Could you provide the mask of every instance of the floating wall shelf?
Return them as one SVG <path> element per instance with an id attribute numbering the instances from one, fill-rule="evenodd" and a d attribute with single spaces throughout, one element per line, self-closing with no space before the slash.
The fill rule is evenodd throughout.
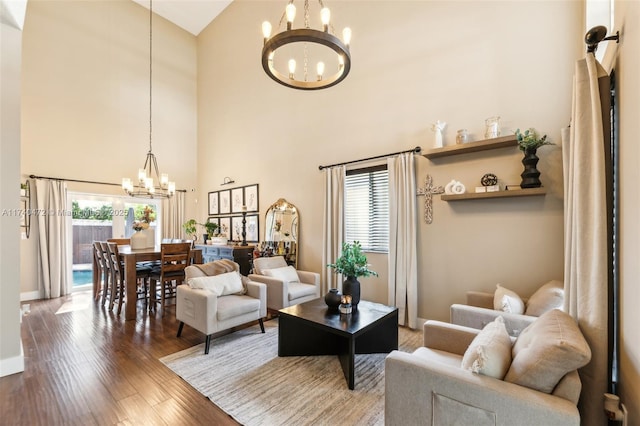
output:
<path id="1" fill-rule="evenodd" d="M 517 144 L 517 140 L 515 135 L 511 135 L 502 137 L 455 145 L 432 149 L 427 151 L 422 155 L 425 157 L 431 159 L 449 156 L 470 153 L 507 147 L 516 146 Z"/>
<path id="2" fill-rule="evenodd" d="M 503 191 L 490 192 L 455 194 L 444 194 L 440 196 L 443 201 L 451 201 L 472 200 L 479 199 L 502 198 L 546 195 L 546 188 L 542 187 L 538 188 L 532 188 Z"/>

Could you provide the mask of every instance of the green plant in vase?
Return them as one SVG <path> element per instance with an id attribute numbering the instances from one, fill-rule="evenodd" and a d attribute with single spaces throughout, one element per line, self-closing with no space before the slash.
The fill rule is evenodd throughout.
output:
<path id="1" fill-rule="evenodd" d="M 537 149 L 545 145 L 552 145 L 553 143 L 547 140 L 547 135 L 539 137 L 535 129 L 530 128 L 522 132 L 518 128 L 515 133 L 519 149 L 525 153 L 522 162 L 524 166 L 524 170 L 521 174 L 522 180 L 520 184 L 521 188 L 536 188 L 541 186 L 541 182 L 539 179 L 540 173 L 536 167 L 539 160 L 537 153 Z"/>
<path id="2" fill-rule="evenodd" d="M 351 296 L 351 304 L 355 310 L 360 299 L 360 284 L 357 278 L 359 277 L 378 276 L 378 273 L 370 269 L 366 256 L 363 251 L 359 240 L 352 243 L 343 243 L 341 256 L 337 259 L 335 263 L 326 265 L 332 268 L 335 272 L 347 277 L 343 284 L 342 293 L 346 296 Z"/>
<path id="3" fill-rule="evenodd" d="M 218 227 L 219 226 L 215 223 L 207 221 L 207 222 L 201 224 L 199 224 L 205 228 L 205 232 L 204 237 L 205 243 L 208 238 L 212 238 L 216 235 L 216 231 Z"/>
<path id="4" fill-rule="evenodd" d="M 182 224 L 183 229 L 185 233 L 187 236 L 191 236 L 191 239 L 196 240 L 197 238 L 197 230 L 196 225 L 199 225 L 198 224 L 195 219 L 191 219 L 186 222 Z"/>

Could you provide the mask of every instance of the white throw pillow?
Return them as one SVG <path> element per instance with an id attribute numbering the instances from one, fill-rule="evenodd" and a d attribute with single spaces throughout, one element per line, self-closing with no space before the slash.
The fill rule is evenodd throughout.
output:
<path id="1" fill-rule="evenodd" d="M 474 373 L 493 377 L 502 380 L 509 368 L 512 358 L 512 347 L 511 340 L 507 331 L 502 317 L 497 317 L 494 321 L 486 325 L 474 339 L 465 352 L 462 362 L 461 367 Z"/>
<path id="2" fill-rule="evenodd" d="M 527 302 L 526 315 L 539 317 L 546 312 L 555 309 L 562 309 L 564 300 L 564 285 L 562 281 L 552 280 L 539 288 L 529 299 Z"/>
<path id="3" fill-rule="evenodd" d="M 497 283 L 494 295 L 494 310 L 496 310 L 516 314 L 523 314 L 525 310 L 525 305 L 519 295 L 513 291 L 501 286 L 501 285 Z"/>
<path id="4" fill-rule="evenodd" d="M 244 289 L 240 275 L 238 272 L 234 271 L 217 275 L 190 278 L 188 281 L 188 285 L 192 288 L 197 289 L 203 289 L 211 292 L 218 296 L 228 295 L 238 293 L 242 293 Z"/>
<path id="5" fill-rule="evenodd" d="M 293 282 L 299 282 L 299 278 L 297 272 L 293 266 L 287 266 L 283 267 L 263 270 L 263 274 L 266 276 L 272 277 L 282 281 Z"/>

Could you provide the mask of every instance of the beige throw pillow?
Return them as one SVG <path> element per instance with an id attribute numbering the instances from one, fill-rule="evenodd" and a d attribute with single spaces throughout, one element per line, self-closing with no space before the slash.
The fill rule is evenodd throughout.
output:
<path id="1" fill-rule="evenodd" d="M 591 351 L 578 326 L 572 317 L 560 310 L 555 309 L 545 313 L 522 331 L 513 346 L 512 352 L 513 360 L 504 380 L 547 393 L 551 393 L 560 380 L 568 373 L 587 364 L 591 358 Z"/>
<path id="2" fill-rule="evenodd" d="M 196 289 L 203 289 L 212 292 L 217 296 L 221 296 L 233 294 L 242 293 L 244 290 L 243 284 L 239 273 L 234 271 L 217 275 L 191 278 L 187 282 L 190 287 Z"/>
<path id="3" fill-rule="evenodd" d="M 552 280 L 540 287 L 529 299 L 526 306 L 526 315 L 534 316 L 538 317 L 544 313 L 553 309 L 562 309 L 564 300 L 564 285 L 562 281 Z"/>
<path id="4" fill-rule="evenodd" d="M 513 291 L 501 286 L 500 284 L 497 284 L 494 294 L 494 310 L 496 310 L 516 314 L 523 314 L 525 309 L 524 303 L 518 294 Z"/>
<path id="5" fill-rule="evenodd" d="M 293 282 L 299 282 L 299 278 L 297 272 L 293 266 L 287 266 L 285 267 L 276 268 L 270 269 L 266 269 L 262 271 L 264 275 L 275 278 L 282 281 Z"/>
<path id="6" fill-rule="evenodd" d="M 512 346 L 511 341 L 502 317 L 497 317 L 494 321 L 486 325 L 474 339 L 465 352 L 462 362 L 461 367 L 474 373 L 493 377 L 502 380 L 510 366 Z"/>

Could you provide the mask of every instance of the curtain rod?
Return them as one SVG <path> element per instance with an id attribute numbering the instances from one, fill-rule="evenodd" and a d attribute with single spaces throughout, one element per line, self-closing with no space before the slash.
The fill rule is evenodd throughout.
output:
<path id="1" fill-rule="evenodd" d="M 326 168 L 330 168 L 336 166 L 351 164 L 361 162 L 377 159 L 383 158 L 410 152 L 419 153 L 421 152 L 421 147 L 418 146 L 414 148 L 409 150 L 407 150 L 393 153 L 382 155 L 375 156 L 367 158 L 362 159 L 343 162 L 324 166 L 320 165 L 318 170 L 322 170 Z"/>
<path id="2" fill-rule="evenodd" d="M 92 181 L 72 179 L 52 177 L 39 176 L 33 175 L 29 175 L 29 178 L 34 179 L 44 179 L 62 181 L 82 183 L 102 185 L 118 186 L 121 187 L 121 184 L 110 183 L 106 182 Z M 176 192 L 187 192 L 186 190 L 182 189 L 176 189 Z"/>

